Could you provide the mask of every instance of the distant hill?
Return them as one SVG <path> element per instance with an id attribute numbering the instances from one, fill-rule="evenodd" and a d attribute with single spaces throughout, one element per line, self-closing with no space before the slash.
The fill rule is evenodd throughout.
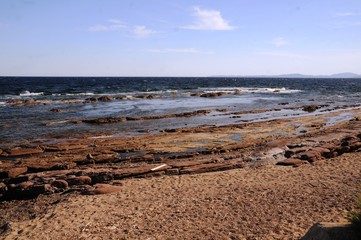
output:
<path id="1" fill-rule="evenodd" d="M 330 75 L 312 75 L 294 74 L 289 74 L 279 75 L 279 77 L 296 78 L 361 78 L 361 75 L 353 73 L 346 72 L 344 73 L 338 73 Z"/>
<path id="2" fill-rule="evenodd" d="M 307 75 L 296 73 L 291 74 L 273 75 L 243 75 L 245 76 L 239 75 L 224 75 L 210 76 L 213 77 L 261 77 L 280 78 L 361 78 L 361 75 L 353 73 L 346 72 L 344 73 L 338 73 L 330 75 Z"/>

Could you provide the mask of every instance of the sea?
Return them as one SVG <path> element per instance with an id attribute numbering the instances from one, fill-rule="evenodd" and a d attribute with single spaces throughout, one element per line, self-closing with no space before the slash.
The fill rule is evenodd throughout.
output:
<path id="1" fill-rule="evenodd" d="M 287 78 L 269 78 L 259 77 L 255 78 L 233 77 L 0 77 L 0 143 L 5 144 L 11 142 L 22 142 L 45 139 L 57 139 L 82 136 L 129 136 L 148 133 L 158 133 L 168 129 L 201 126 L 218 126 L 230 124 L 238 124 L 284 118 L 323 113 L 340 109 L 359 108 L 361 103 L 361 79 Z M 198 110 L 210 110 L 207 113 L 191 117 L 176 117 L 128 121 L 105 124 L 89 124 L 83 120 L 106 118 L 157 116 L 193 112 Z M 315 105 L 320 106 L 316 111 L 310 112 L 301 109 L 308 105 Z M 351 116 L 345 115 L 343 120 Z"/>

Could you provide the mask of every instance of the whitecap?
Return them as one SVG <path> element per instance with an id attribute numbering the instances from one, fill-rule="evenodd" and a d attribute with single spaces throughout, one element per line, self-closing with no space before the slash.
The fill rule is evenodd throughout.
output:
<path id="1" fill-rule="evenodd" d="M 19 95 L 23 97 L 32 96 L 37 96 L 44 95 L 44 93 L 42 92 L 37 92 L 23 91 L 23 92 L 19 94 Z"/>
<path id="2" fill-rule="evenodd" d="M 69 96 L 85 96 L 96 95 L 94 93 L 90 92 L 87 92 L 83 93 L 67 93 L 64 95 Z"/>

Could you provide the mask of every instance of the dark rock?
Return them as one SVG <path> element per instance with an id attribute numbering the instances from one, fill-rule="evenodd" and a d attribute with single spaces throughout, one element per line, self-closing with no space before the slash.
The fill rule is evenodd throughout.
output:
<path id="1" fill-rule="evenodd" d="M 0 197 L 6 192 L 8 188 L 7 187 L 5 183 L 1 182 L 0 183 Z"/>
<path id="2" fill-rule="evenodd" d="M 299 155 L 301 160 L 307 160 L 307 161 L 312 163 L 317 161 L 321 159 L 322 159 L 321 153 L 318 151 L 311 150 L 309 151 L 304 152 Z"/>
<path id="3" fill-rule="evenodd" d="M 307 151 L 309 149 L 305 147 L 300 147 L 298 148 L 294 148 L 287 150 L 286 149 L 285 156 L 286 157 L 288 158 L 296 154 Z"/>
<path id="4" fill-rule="evenodd" d="M 26 175 L 21 175 L 23 176 L 19 176 L 9 179 L 8 183 L 11 184 L 17 184 L 23 182 L 29 181 L 30 180 L 30 176 Z"/>
<path id="5" fill-rule="evenodd" d="M 79 177 L 70 177 L 65 180 L 70 184 L 68 185 L 90 185 L 92 182 L 92 178 L 91 178 L 88 176 L 81 176 Z"/>
<path id="6" fill-rule="evenodd" d="M 224 92 L 215 92 L 213 93 L 205 93 L 200 95 L 200 97 L 208 98 L 212 98 L 219 97 L 225 94 Z"/>
<path id="7" fill-rule="evenodd" d="M 89 174 L 89 175 L 91 178 L 93 184 L 96 183 L 100 183 L 109 182 L 113 180 L 113 174 L 110 172 L 97 172 L 99 173 L 94 172 L 92 173 Z"/>
<path id="8" fill-rule="evenodd" d="M 59 163 L 52 166 L 49 170 L 66 170 L 71 169 L 75 167 L 76 167 L 77 164 L 73 162 L 68 162 L 70 163 Z"/>
<path id="9" fill-rule="evenodd" d="M 347 223 L 315 223 L 309 230 L 303 238 L 302 236 L 302 240 L 358 240 L 361 238 L 353 228 L 351 224 Z"/>
<path id="10" fill-rule="evenodd" d="M 3 224 L 0 228 L 0 235 L 4 235 L 11 231 L 12 228 L 11 223 L 8 222 L 8 223 Z"/>
<path id="11" fill-rule="evenodd" d="M 86 123 L 97 124 L 114 123 L 119 122 L 123 122 L 127 120 L 127 118 L 116 118 L 110 117 L 108 118 L 100 118 L 96 119 L 82 120 L 82 122 Z"/>
<path id="12" fill-rule="evenodd" d="M 60 109 L 53 108 L 55 109 L 51 109 L 50 111 L 55 113 L 59 113 L 63 111 Z"/>
<path id="13" fill-rule="evenodd" d="M 307 105 L 303 107 L 303 111 L 309 112 L 313 112 L 320 108 L 320 106 L 316 105 Z"/>
<path id="14" fill-rule="evenodd" d="M 89 98 L 86 98 L 85 101 L 88 102 L 96 102 L 97 100 L 97 98 L 93 97 Z"/>
<path id="15" fill-rule="evenodd" d="M 179 175 L 179 169 L 177 168 L 170 168 L 172 169 L 167 169 L 165 172 L 166 175 Z"/>
<path id="16" fill-rule="evenodd" d="M 59 189 L 67 189 L 68 187 L 68 182 L 64 180 L 56 180 L 52 182 L 52 186 L 53 186 Z"/>
<path id="17" fill-rule="evenodd" d="M 357 142 L 350 144 L 350 150 L 351 152 L 359 150 L 361 147 L 361 142 Z"/>
<path id="18" fill-rule="evenodd" d="M 108 96 L 104 96 L 100 97 L 97 99 L 98 101 L 107 102 L 112 101 L 112 98 Z"/>

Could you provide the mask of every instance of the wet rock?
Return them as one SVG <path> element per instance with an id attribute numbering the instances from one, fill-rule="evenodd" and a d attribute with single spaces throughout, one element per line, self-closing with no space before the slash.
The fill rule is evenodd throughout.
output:
<path id="1" fill-rule="evenodd" d="M 63 180 L 57 180 L 53 181 L 51 185 L 54 187 L 58 188 L 59 189 L 67 189 L 69 185 L 67 181 Z"/>
<path id="2" fill-rule="evenodd" d="M 127 118 L 116 118 L 110 117 L 108 118 L 101 118 L 95 119 L 83 120 L 81 121 L 85 123 L 96 124 L 102 124 L 111 123 L 122 122 L 127 121 Z"/>
<path id="3" fill-rule="evenodd" d="M 106 102 L 112 101 L 112 98 L 108 96 L 103 96 L 96 99 L 99 101 Z"/>
<path id="4" fill-rule="evenodd" d="M 97 102 L 97 98 L 93 97 L 89 98 L 86 98 L 85 101 L 88 102 Z"/>
<path id="5" fill-rule="evenodd" d="M 316 105 L 308 105 L 304 106 L 302 110 L 308 112 L 313 112 L 320 108 L 320 106 Z"/>
<path id="6" fill-rule="evenodd" d="M 290 159 L 286 159 L 282 161 L 277 162 L 276 165 L 285 166 L 289 166 L 298 167 L 300 166 L 309 163 L 306 161 L 294 158 L 288 158 Z"/>
<path id="7" fill-rule="evenodd" d="M 63 111 L 60 109 L 54 108 L 50 110 L 50 112 L 57 113 L 59 113 Z"/>
<path id="8" fill-rule="evenodd" d="M 107 194 L 117 192 L 122 190 L 122 187 L 118 186 L 116 186 L 108 184 L 95 184 L 94 187 L 94 189 L 83 192 L 83 194 L 94 195 L 103 194 Z"/>
<path id="9" fill-rule="evenodd" d="M 205 93 L 200 95 L 200 97 L 209 98 L 213 98 L 222 96 L 226 93 L 222 92 L 215 92 L 213 93 Z"/>

